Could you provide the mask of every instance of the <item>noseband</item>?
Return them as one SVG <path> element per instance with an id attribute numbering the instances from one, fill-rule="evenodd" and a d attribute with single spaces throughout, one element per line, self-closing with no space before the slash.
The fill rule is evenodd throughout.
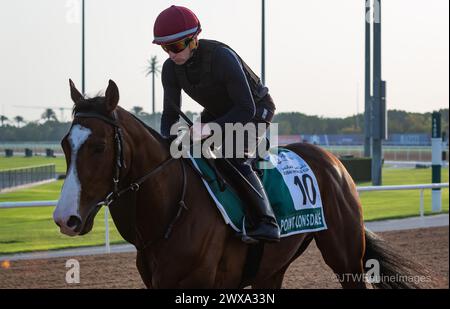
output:
<path id="1" fill-rule="evenodd" d="M 112 114 L 112 119 L 98 113 L 92 112 L 79 112 L 74 115 L 74 118 L 96 118 L 110 125 L 114 128 L 115 156 L 115 160 L 113 175 L 113 191 L 108 194 L 101 202 L 97 203 L 96 208 L 100 208 L 103 206 L 109 206 L 122 195 L 129 191 L 137 192 L 142 184 L 143 183 L 162 170 L 171 163 L 176 160 L 172 157 L 169 158 L 150 171 L 140 178 L 133 182 L 127 187 L 119 191 L 120 172 L 121 168 L 125 168 L 125 165 L 123 151 L 123 135 L 122 130 L 117 121 L 117 115 L 115 110 Z M 181 214 L 181 209 L 187 209 L 184 200 L 186 192 L 186 184 L 187 180 L 185 168 L 183 161 L 180 160 L 182 168 L 183 178 L 183 186 L 181 199 L 179 202 L 179 210 L 175 218 L 169 226 L 164 236 L 166 238 L 168 238 L 175 222 Z M 136 117 L 133 117 L 142 125 L 147 128 L 146 124 Z"/>

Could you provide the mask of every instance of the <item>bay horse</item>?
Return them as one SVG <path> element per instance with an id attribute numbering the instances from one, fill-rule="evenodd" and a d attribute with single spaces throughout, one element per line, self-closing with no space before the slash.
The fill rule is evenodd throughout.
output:
<path id="1" fill-rule="evenodd" d="M 168 142 L 152 129 L 147 127 L 133 115 L 119 106 L 119 91 L 115 83 L 110 79 L 105 95 L 86 99 L 69 79 L 71 96 L 74 103 L 74 117 L 71 128 L 61 143 L 67 163 L 67 174 L 58 203 L 53 216 L 62 233 L 71 236 L 87 234 L 92 230 L 95 215 L 103 204 L 109 205 L 113 220 L 122 237 L 137 248 L 136 265 L 143 281 L 148 288 L 242 288 L 243 270 L 249 246 L 236 237 L 234 231 L 226 225 L 198 174 L 181 159 L 173 159 L 170 155 Z M 352 178 L 337 158 L 329 152 L 311 144 L 297 143 L 286 146 L 306 161 L 315 173 L 322 197 L 325 219 L 329 228 L 322 231 L 299 234 L 284 238 L 278 243 L 265 244 L 258 271 L 251 281 L 244 284 L 253 288 L 281 288 L 285 273 L 291 263 L 304 252 L 313 239 L 326 263 L 338 277 L 343 288 L 367 288 L 366 282 L 362 279 L 367 261 L 375 259 L 379 262 L 381 274 L 403 275 L 416 270 L 408 261 L 393 251 L 381 240 L 364 227 L 361 204 Z M 379 288 L 404 288 L 417 287 L 411 282 L 380 282 L 373 285 Z"/>

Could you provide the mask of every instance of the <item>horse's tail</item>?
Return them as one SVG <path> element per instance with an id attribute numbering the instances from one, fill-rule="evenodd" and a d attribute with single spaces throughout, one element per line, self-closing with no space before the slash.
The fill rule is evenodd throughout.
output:
<path id="1" fill-rule="evenodd" d="M 417 289 L 427 287 L 419 282 L 424 282 L 431 277 L 425 267 L 402 256 L 387 244 L 384 240 L 380 238 L 374 233 L 366 229 L 365 230 L 365 238 L 366 248 L 363 260 L 366 267 L 378 264 L 379 268 L 379 274 L 377 274 L 375 270 L 373 274 L 379 278 L 372 277 L 372 284 L 374 288 L 385 289 Z M 367 261 L 372 259 L 374 260 L 366 264 Z"/>

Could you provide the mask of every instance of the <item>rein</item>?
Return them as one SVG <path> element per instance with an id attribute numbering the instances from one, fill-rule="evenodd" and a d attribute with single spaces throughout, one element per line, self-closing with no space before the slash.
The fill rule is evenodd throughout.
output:
<path id="1" fill-rule="evenodd" d="M 73 118 L 96 118 L 110 125 L 114 128 L 115 154 L 116 156 L 113 177 L 113 191 L 106 195 L 106 197 L 100 202 L 96 204 L 96 210 L 104 206 L 108 207 L 121 196 L 129 191 L 137 192 L 143 183 L 162 170 L 177 159 L 171 157 L 161 163 L 156 167 L 144 175 L 133 182 L 127 187 L 119 191 L 120 173 L 120 169 L 125 167 L 123 152 L 123 135 L 122 130 L 117 121 L 117 116 L 116 111 L 114 111 L 111 118 L 109 118 L 100 114 L 91 112 L 80 112 L 75 114 Z M 172 230 L 183 209 L 188 209 L 184 201 L 186 193 L 187 182 L 187 178 L 185 166 L 183 160 L 180 160 L 182 170 L 183 178 L 182 193 L 180 201 L 178 202 L 179 208 L 175 217 L 169 225 L 164 235 L 165 239 L 169 238 Z M 140 252 L 154 242 L 153 241 L 145 243 L 142 247 L 139 248 L 135 245 Z M 142 121 L 135 117 L 139 121 L 146 129 L 146 125 L 142 123 Z"/>

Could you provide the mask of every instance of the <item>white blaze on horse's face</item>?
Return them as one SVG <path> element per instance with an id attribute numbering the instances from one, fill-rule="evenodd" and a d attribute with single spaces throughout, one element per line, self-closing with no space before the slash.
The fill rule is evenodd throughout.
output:
<path id="1" fill-rule="evenodd" d="M 81 218 L 79 212 L 79 207 L 81 191 L 81 185 L 78 176 L 76 162 L 78 151 L 88 138 L 92 131 L 89 129 L 77 124 L 73 126 L 68 136 L 68 141 L 71 148 L 71 160 L 70 165 L 62 190 L 61 195 L 56 208 L 53 214 L 54 221 L 60 227 L 61 233 L 71 236 L 77 235 L 80 231 L 75 231 L 81 224 Z"/>

